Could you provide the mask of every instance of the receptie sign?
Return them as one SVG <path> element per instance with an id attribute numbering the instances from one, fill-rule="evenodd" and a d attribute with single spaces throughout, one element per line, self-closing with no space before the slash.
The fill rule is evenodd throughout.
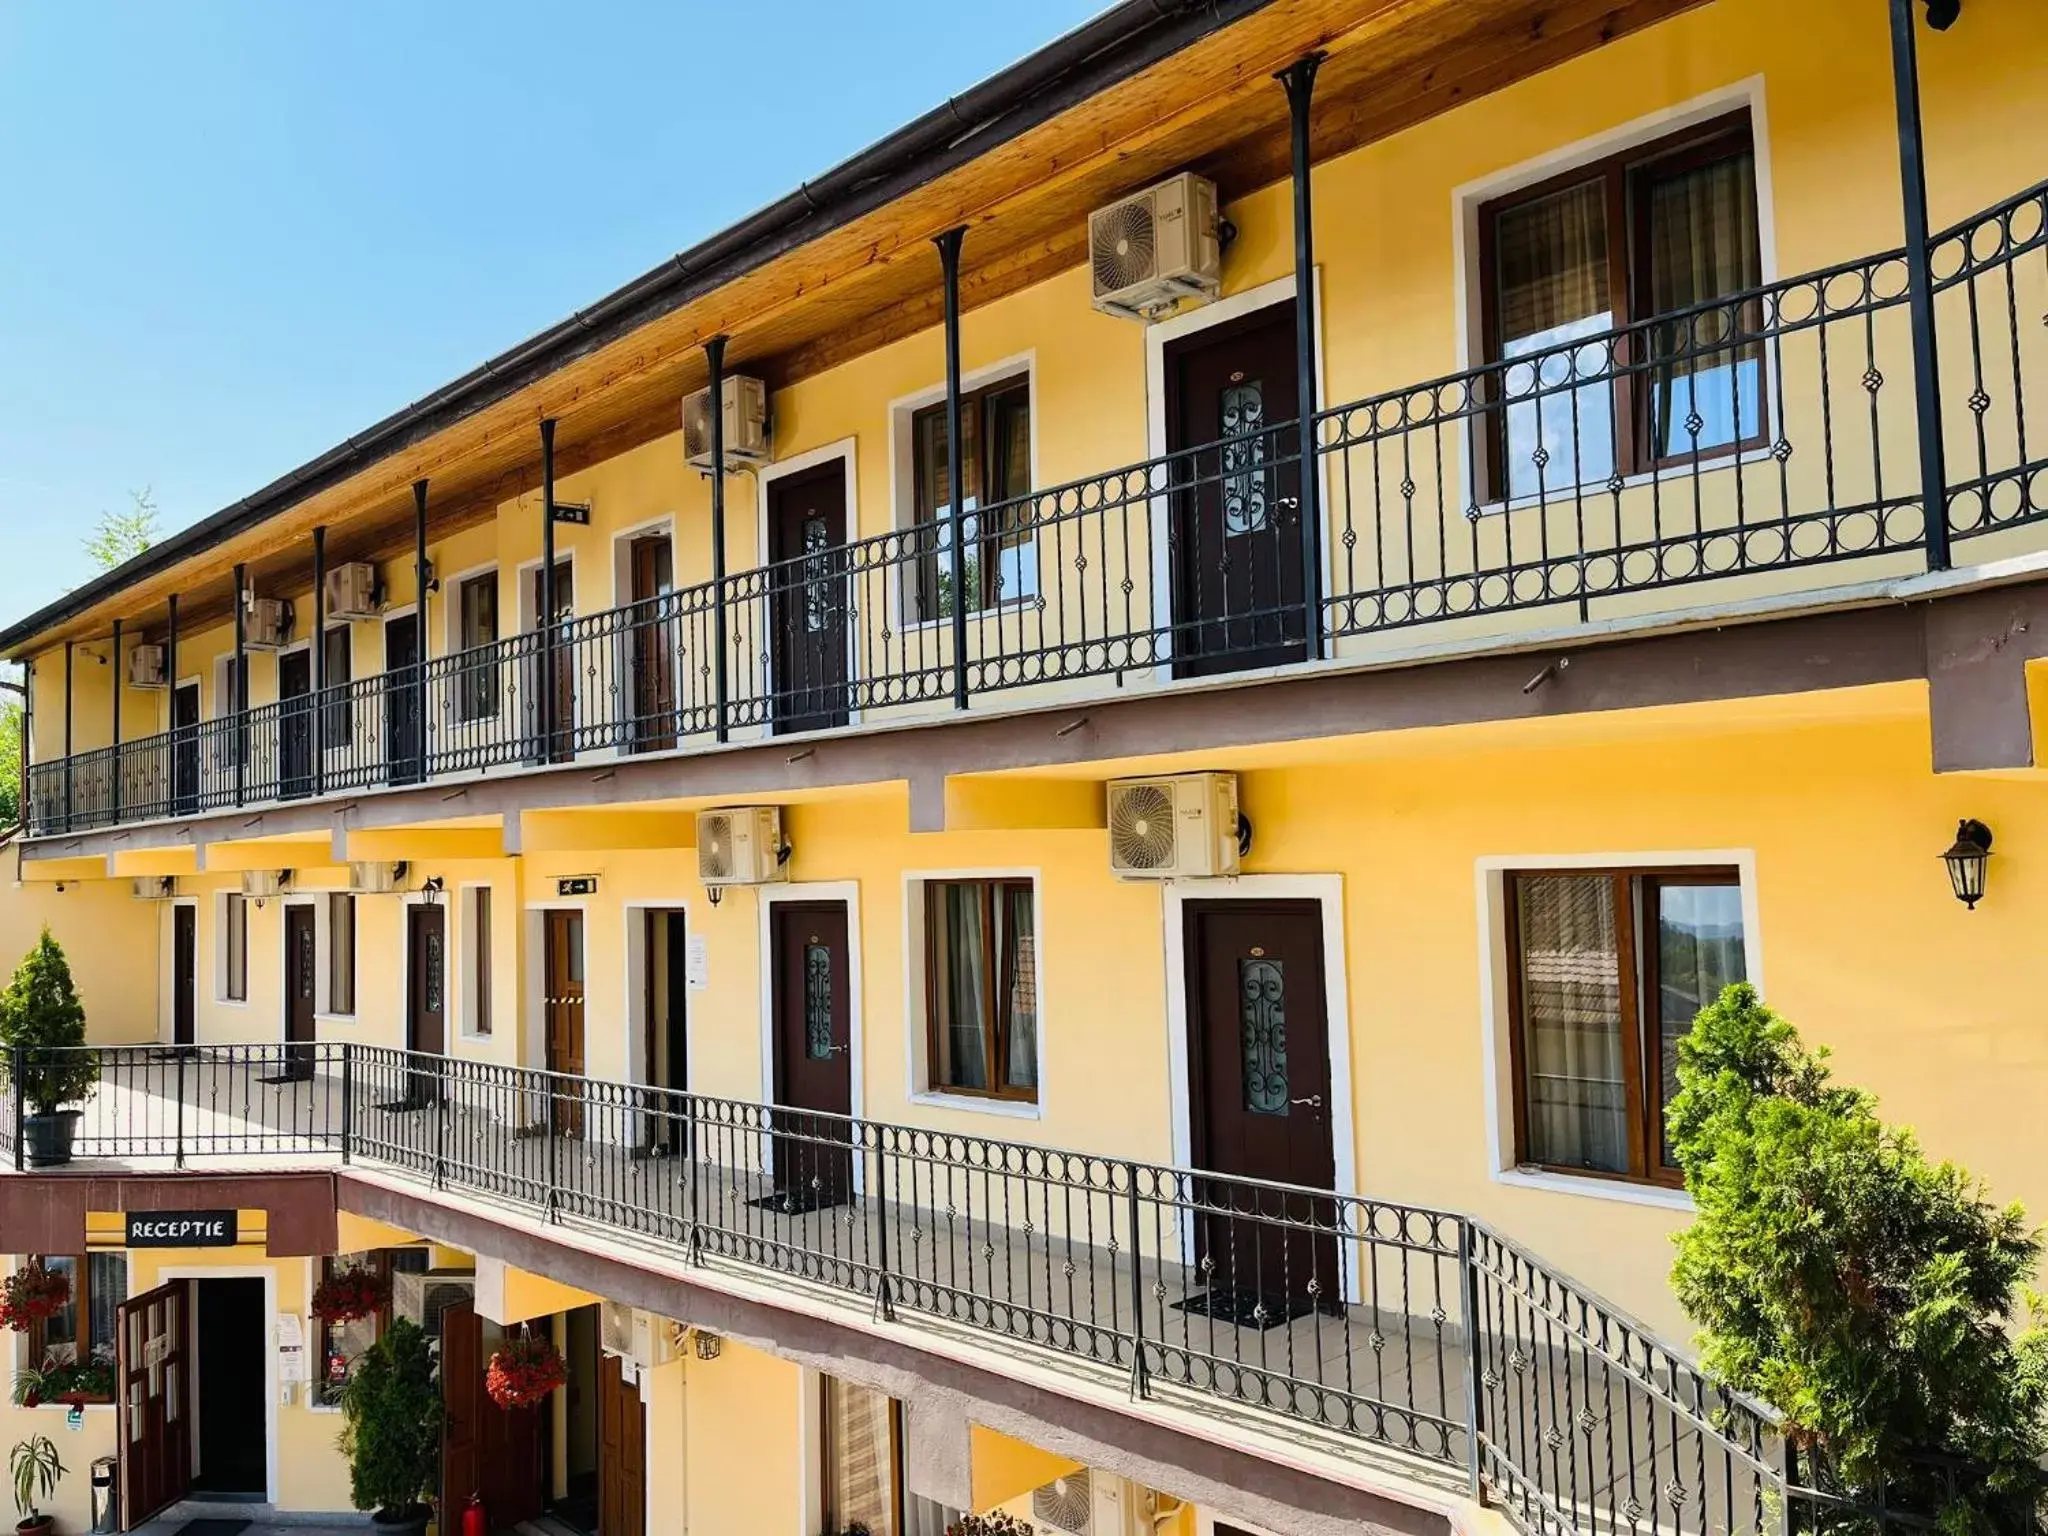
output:
<path id="1" fill-rule="evenodd" d="M 238 1214 L 235 1209 L 187 1211 L 132 1211 L 125 1213 L 125 1245 L 129 1248 L 167 1248 L 233 1246 L 238 1242 Z"/>

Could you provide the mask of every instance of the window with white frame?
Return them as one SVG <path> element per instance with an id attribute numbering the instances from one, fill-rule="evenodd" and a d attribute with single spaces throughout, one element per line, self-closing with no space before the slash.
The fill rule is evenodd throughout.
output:
<path id="1" fill-rule="evenodd" d="M 225 1001 L 247 1001 L 248 981 L 248 900 L 240 891 L 223 893 L 220 912 L 221 928 L 218 995 Z"/>
<path id="2" fill-rule="evenodd" d="M 932 879 L 921 882 L 926 1048 L 926 1091 L 1035 1103 L 1038 1095 L 1038 956 L 1034 881 L 1027 878 Z"/>

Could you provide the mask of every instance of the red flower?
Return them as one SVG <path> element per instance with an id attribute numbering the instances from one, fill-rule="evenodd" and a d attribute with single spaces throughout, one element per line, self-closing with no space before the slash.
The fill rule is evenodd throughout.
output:
<path id="1" fill-rule="evenodd" d="M 18 1332 L 25 1332 L 36 1322 L 47 1320 L 63 1309 L 72 1296 L 69 1273 L 49 1270 L 40 1260 L 33 1260 L 16 1271 L 0 1284 L 0 1326 Z"/>
<path id="2" fill-rule="evenodd" d="M 486 1374 L 486 1391 L 500 1407 L 513 1408 L 535 1405 L 566 1382 L 566 1363 L 550 1339 L 523 1331 L 506 1339 L 490 1358 Z"/>
<path id="3" fill-rule="evenodd" d="M 314 1290 L 310 1310 L 315 1317 L 329 1324 L 342 1323 L 376 1315 L 388 1304 L 390 1295 L 389 1281 L 372 1270 L 363 1268 L 350 1268 L 321 1280 Z"/>

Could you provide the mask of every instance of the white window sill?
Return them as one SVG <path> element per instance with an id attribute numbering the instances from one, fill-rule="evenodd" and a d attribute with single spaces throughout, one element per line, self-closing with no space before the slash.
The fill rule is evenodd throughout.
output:
<path id="1" fill-rule="evenodd" d="M 1613 497 L 1650 487 L 1653 483 L 1669 487 L 1692 478 L 1695 472 L 1689 457 L 1672 459 L 1667 466 L 1655 472 L 1640 470 L 1623 477 L 1619 492 L 1611 490 L 1606 479 L 1561 485 L 1540 495 L 1529 493 L 1507 500 L 1495 499 L 1476 508 L 1480 520 L 1496 517 L 1505 512 L 1543 508 L 1552 510 L 1584 504 L 1611 504 Z M 1703 455 L 1696 471 L 1701 478 L 1726 470 L 1776 462 L 1768 444 L 1734 453 L 1723 451 Z"/>
<path id="2" fill-rule="evenodd" d="M 987 1115 L 999 1118 L 1035 1121 L 1044 1118 L 1041 1102 L 987 1098 L 973 1095 L 926 1091 L 910 1095 L 908 1102 L 916 1106 Z"/>
<path id="3" fill-rule="evenodd" d="M 1692 1198 L 1686 1190 L 1613 1179 L 1586 1177 L 1533 1169 L 1512 1168 L 1495 1171 L 1494 1181 L 1509 1187 L 1539 1190 L 1662 1209 L 1691 1214 L 1696 1208 Z"/>
<path id="4" fill-rule="evenodd" d="M 217 997 L 213 1000 L 216 1006 L 231 1009 L 247 1009 L 251 1004 L 248 999 L 232 999 L 224 997 Z"/>
<path id="5" fill-rule="evenodd" d="M 315 1023 L 330 1024 L 355 1025 L 360 1022 L 360 1016 L 354 1013 L 315 1012 Z"/>
<path id="6" fill-rule="evenodd" d="M 43 1402 L 26 1411 L 37 1413 L 62 1413 L 68 1415 L 74 1405 L 62 1402 Z M 114 1402 L 77 1404 L 86 1415 L 96 1415 L 113 1412 L 117 1406 Z"/>

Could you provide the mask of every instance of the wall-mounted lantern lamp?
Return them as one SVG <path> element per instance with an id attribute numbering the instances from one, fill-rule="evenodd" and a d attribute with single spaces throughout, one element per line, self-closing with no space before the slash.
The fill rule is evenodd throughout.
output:
<path id="1" fill-rule="evenodd" d="M 424 901 L 429 905 L 438 904 L 445 889 L 445 879 L 440 876 L 431 876 L 423 880 L 420 889 Z"/>
<path id="2" fill-rule="evenodd" d="M 1965 818 L 1959 822 L 1955 841 L 1942 855 L 1956 898 L 1972 911 L 1985 894 L 1987 870 L 1993 839 L 1990 829 L 1981 821 Z"/>
<path id="3" fill-rule="evenodd" d="M 694 1329 L 694 1352 L 697 1359 L 707 1362 L 718 1359 L 722 1350 L 722 1341 L 719 1335 L 699 1329 Z"/>

